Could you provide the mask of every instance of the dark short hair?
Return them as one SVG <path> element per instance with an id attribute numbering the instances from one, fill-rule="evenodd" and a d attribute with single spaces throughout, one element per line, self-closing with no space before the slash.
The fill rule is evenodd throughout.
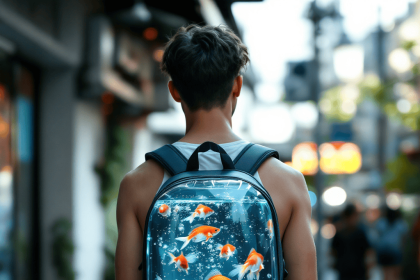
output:
<path id="1" fill-rule="evenodd" d="M 199 109 L 209 110 L 215 107 L 221 107 L 225 105 L 233 86 L 234 79 L 239 75 L 240 71 L 249 61 L 249 57 L 247 47 L 242 43 L 240 39 L 232 30 L 225 26 L 206 26 L 202 27 L 195 25 L 190 25 L 186 27 L 181 27 L 173 37 L 168 42 L 162 59 L 161 70 L 170 76 L 182 99 L 191 111 L 195 111 Z"/>

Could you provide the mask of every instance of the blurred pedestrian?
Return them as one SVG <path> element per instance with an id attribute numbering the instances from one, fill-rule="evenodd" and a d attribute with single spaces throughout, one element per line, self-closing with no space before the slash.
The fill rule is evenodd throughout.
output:
<path id="1" fill-rule="evenodd" d="M 411 234 L 413 239 L 414 240 L 417 264 L 417 267 L 419 270 L 420 273 L 420 211 L 415 222 L 413 226 Z"/>
<path id="2" fill-rule="evenodd" d="M 359 220 L 359 214 L 355 205 L 349 203 L 343 211 L 341 217 L 342 221 L 341 224 L 341 228 L 337 230 L 337 232 L 332 241 L 332 253 L 335 257 L 336 262 L 334 267 L 338 270 L 340 280 L 363 280 L 367 279 L 368 271 L 373 265 L 374 252 L 371 248 L 366 232 L 360 227 Z"/>
<path id="3" fill-rule="evenodd" d="M 380 266 L 383 268 L 384 280 L 396 280 L 400 278 L 403 253 L 403 240 L 408 231 L 408 227 L 404 220 L 401 217 L 401 213 L 398 209 L 396 210 L 386 207 L 383 216 L 376 222 L 376 229 L 378 233 L 378 238 L 376 243 L 377 259 Z"/>

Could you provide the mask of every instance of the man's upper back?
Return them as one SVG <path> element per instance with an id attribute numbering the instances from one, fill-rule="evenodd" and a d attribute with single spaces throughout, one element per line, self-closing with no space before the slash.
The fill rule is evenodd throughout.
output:
<path id="1" fill-rule="evenodd" d="M 316 279 L 316 259 L 315 248 L 310 228 L 311 216 L 311 207 L 305 182 L 302 174 L 274 158 L 268 158 L 257 171 L 264 186 L 271 196 L 277 212 L 286 268 L 289 272 L 288 279 Z M 142 238 L 147 212 L 164 177 L 164 170 L 156 161 L 148 160 L 137 168 L 126 175 L 121 184 L 117 208 L 117 220 L 119 232 L 116 256 L 116 267 L 117 279 L 139 279 L 140 275 L 138 271 L 133 269 L 141 262 Z"/>
<path id="2" fill-rule="evenodd" d="M 306 188 L 303 177 L 301 173 L 286 165 L 276 159 L 272 158 L 266 161 L 254 175 L 263 185 L 271 195 L 277 211 L 279 219 L 279 223 L 282 237 L 290 219 L 294 205 L 300 201 L 307 199 Z M 136 214 L 142 229 L 145 223 L 145 220 L 148 209 L 158 189 L 164 182 L 168 175 L 162 167 L 153 160 L 149 160 L 128 174 L 124 180 L 129 181 L 132 189 L 130 189 L 132 202 L 136 205 Z M 218 165 L 217 160 L 221 168 L 220 158 L 217 153 L 210 151 L 200 157 L 200 170 L 206 169 L 210 170 Z M 233 142 L 219 145 L 226 150 L 226 151 L 233 160 L 248 143 L 247 141 L 241 140 Z M 199 145 L 182 142 L 178 142 L 173 145 L 183 154 L 188 158 Z"/>

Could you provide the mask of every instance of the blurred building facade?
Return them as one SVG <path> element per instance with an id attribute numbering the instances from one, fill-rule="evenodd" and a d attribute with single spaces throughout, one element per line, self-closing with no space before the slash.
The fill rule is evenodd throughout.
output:
<path id="1" fill-rule="evenodd" d="M 14 1 L 0 1 L 0 132 L 1 136 L 0 169 L 0 279 L 100 279 L 113 279 L 113 251 L 116 239 L 115 208 L 118 186 L 123 174 L 141 163 L 145 153 L 169 141 L 172 135 L 156 136 L 146 128 L 146 116 L 152 112 L 166 111 L 170 108 L 167 78 L 160 74 L 159 67 L 165 41 L 176 29 L 189 23 L 214 24 L 226 23 L 238 31 L 230 9 L 231 1 L 184 1 L 180 4 L 173 1 L 84 1 L 70 0 Z"/>

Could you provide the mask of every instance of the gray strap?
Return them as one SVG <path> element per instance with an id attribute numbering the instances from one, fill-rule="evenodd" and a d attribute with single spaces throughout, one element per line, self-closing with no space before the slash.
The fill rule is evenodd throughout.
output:
<path id="1" fill-rule="evenodd" d="M 187 164 L 187 160 L 183 154 L 175 147 L 172 145 L 168 144 L 152 152 L 150 152 L 145 155 L 146 161 L 152 159 L 156 161 L 172 176 L 180 173 L 186 171 Z"/>
<path id="2" fill-rule="evenodd" d="M 248 144 L 234 160 L 235 168 L 238 170 L 244 171 L 252 175 L 254 175 L 263 162 L 269 158 L 272 157 L 279 159 L 279 155 L 277 151 L 260 145 L 254 144 Z"/>

